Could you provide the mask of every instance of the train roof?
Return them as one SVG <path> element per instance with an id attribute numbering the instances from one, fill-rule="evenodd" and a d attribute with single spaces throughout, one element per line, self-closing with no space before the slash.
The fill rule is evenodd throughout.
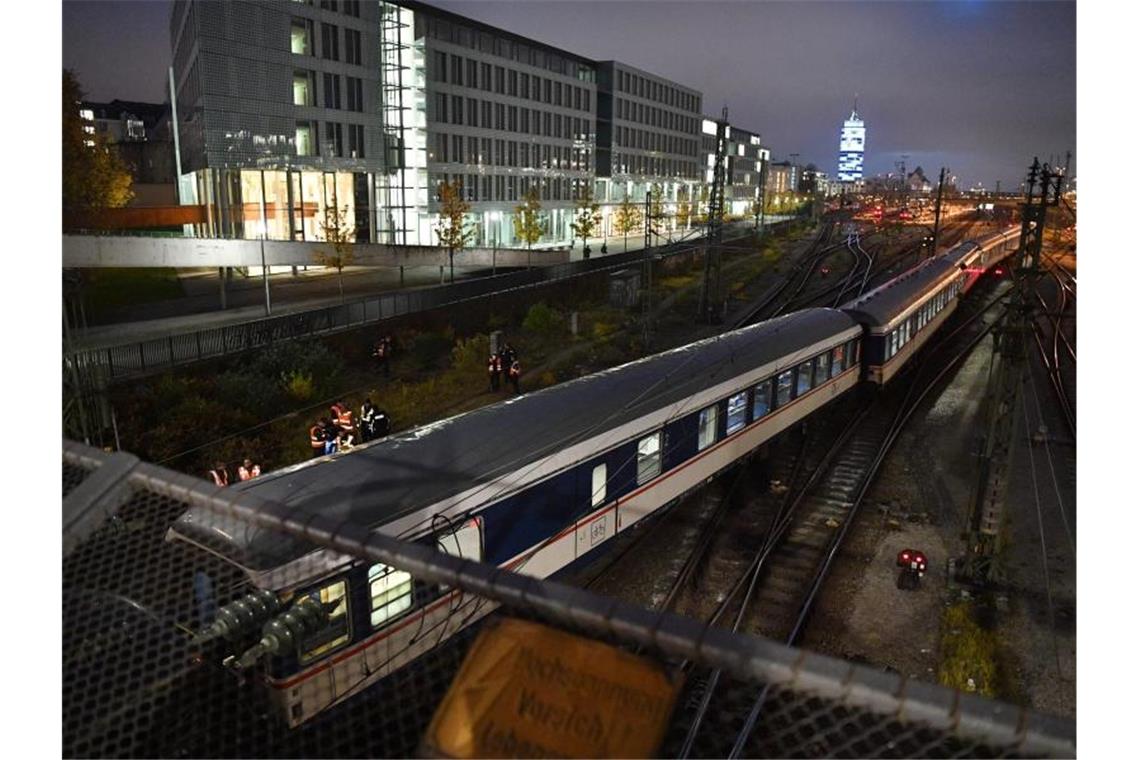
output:
<path id="1" fill-rule="evenodd" d="M 949 250 L 939 255 L 938 258 L 954 263 L 956 265 L 961 266 L 969 255 L 975 251 L 980 249 L 981 245 L 975 241 L 967 241 L 957 245 Z"/>
<path id="2" fill-rule="evenodd" d="M 874 326 L 884 326 L 913 306 L 916 299 L 949 274 L 957 270 L 957 264 L 941 257 L 929 259 L 858 298 L 844 304 L 840 308 L 862 323 Z"/>
<path id="3" fill-rule="evenodd" d="M 786 358 L 779 368 L 799 362 L 814 345 L 859 325 L 840 310 L 819 308 L 806 310 L 704 340 L 539 391 L 514 398 L 398 434 L 347 452 L 300 463 L 230 487 L 278 504 L 290 514 L 317 512 L 338 521 L 376 528 L 509 474 L 549 455 L 717 385 L 743 373 Z M 317 547 L 281 534 L 233 524 L 197 507 L 184 514 L 171 529 L 177 535 L 203 545 L 253 571 L 267 571 L 305 555 Z"/>

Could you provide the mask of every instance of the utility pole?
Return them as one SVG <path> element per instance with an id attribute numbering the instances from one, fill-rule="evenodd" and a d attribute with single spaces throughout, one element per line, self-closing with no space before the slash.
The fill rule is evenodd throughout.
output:
<path id="1" fill-rule="evenodd" d="M 713 181 L 709 195 L 704 274 L 700 293 L 698 318 L 707 319 L 709 323 L 719 323 L 723 317 L 720 299 L 720 252 L 725 185 L 725 161 L 727 150 L 727 130 L 728 126 L 727 107 L 723 107 L 721 119 L 717 123 L 717 143 L 713 173 Z"/>
<path id="2" fill-rule="evenodd" d="M 938 189 L 935 210 L 935 218 L 931 256 L 935 255 L 938 249 L 938 242 L 940 227 L 941 207 L 946 168 L 942 167 L 940 171 Z"/>
<path id="3" fill-rule="evenodd" d="M 653 254 L 651 248 L 651 236 L 652 228 L 650 216 L 651 206 L 651 193 L 647 184 L 644 214 L 645 222 L 645 243 L 643 249 L 643 257 L 645 276 L 645 297 L 643 301 L 643 354 L 649 354 L 652 335 L 652 288 Z"/>
<path id="4" fill-rule="evenodd" d="M 1014 287 L 1000 325 L 995 331 L 995 345 L 987 392 L 984 397 L 988 399 L 988 429 L 981 454 L 978 482 L 972 498 L 966 524 L 966 555 L 960 568 L 965 579 L 984 584 L 1000 582 L 1002 574 L 997 557 L 1003 544 L 1003 526 L 1015 431 L 1022 416 L 1022 388 L 1027 360 L 1026 344 L 1032 329 L 1035 289 L 1040 273 L 1039 264 L 1047 209 L 1059 203 L 1062 174 L 1052 170 L 1048 164 L 1042 167 L 1035 156 L 1026 185 L 1026 201 L 1023 207 L 1022 227 L 1014 270 Z"/>

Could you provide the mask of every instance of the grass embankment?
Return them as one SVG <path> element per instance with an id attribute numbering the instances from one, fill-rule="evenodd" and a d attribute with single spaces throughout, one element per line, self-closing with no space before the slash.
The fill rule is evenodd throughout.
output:
<path id="1" fill-rule="evenodd" d="M 84 292 L 87 310 L 91 318 L 128 306 L 149 303 L 181 297 L 184 291 L 174 268 L 107 268 L 86 270 Z"/>
<path id="2" fill-rule="evenodd" d="M 307 430 L 320 417 L 328 416 L 331 403 L 343 399 L 355 412 L 366 397 L 390 415 L 394 430 L 402 430 L 493 403 L 510 395 L 505 378 L 498 393 L 490 393 L 486 366 L 490 330 L 502 329 L 519 354 L 523 370 L 523 391 L 532 391 L 642 357 L 640 309 L 624 310 L 608 306 L 599 294 L 587 297 L 579 292 L 566 295 L 561 302 L 532 304 L 522 319 L 499 316 L 475 326 L 473 336 L 458 335 L 452 327 L 434 330 L 408 327 L 392 330 L 396 346 L 389 380 L 373 364 L 365 333 L 283 344 L 206 368 L 145 380 L 116 390 L 113 401 L 123 447 L 144 459 L 201 476 L 218 460 L 228 463 L 232 472 L 245 456 L 259 461 L 265 471 L 302 461 L 311 455 Z M 687 324 L 692 322 L 687 303 L 695 297 L 701 275 L 700 259 L 680 267 L 674 266 L 655 280 L 653 304 Z M 726 255 L 725 271 L 740 288 L 779 258 L 779 248 L 769 240 L 760 251 Z M 578 334 L 570 334 L 570 311 L 578 312 Z"/>

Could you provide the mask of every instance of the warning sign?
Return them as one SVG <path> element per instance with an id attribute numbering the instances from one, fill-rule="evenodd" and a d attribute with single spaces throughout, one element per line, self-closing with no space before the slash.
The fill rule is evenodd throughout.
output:
<path id="1" fill-rule="evenodd" d="M 649 757 L 655 755 L 662 740 L 680 685 L 680 678 L 669 676 L 659 665 L 616 648 L 528 621 L 509 619 L 489 623 L 476 640 L 437 711 L 424 738 L 424 754 L 456 758 L 495 757 Z"/>

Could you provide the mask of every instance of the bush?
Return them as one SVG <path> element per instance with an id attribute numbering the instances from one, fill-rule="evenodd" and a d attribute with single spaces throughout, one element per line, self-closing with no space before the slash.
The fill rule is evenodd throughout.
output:
<path id="1" fill-rule="evenodd" d="M 566 328 L 565 321 L 562 315 L 557 311 L 548 306 L 545 302 L 539 302 L 530 307 L 522 323 L 523 329 L 537 335 L 547 337 L 555 337 L 565 332 Z"/>
<path id="2" fill-rule="evenodd" d="M 458 339 L 452 349 L 452 367 L 462 373 L 475 373 L 480 375 L 486 371 L 487 362 L 490 351 L 489 336 L 480 334 L 467 339 Z"/>
<path id="3" fill-rule="evenodd" d="M 286 395 L 297 401 L 306 401 L 312 398 L 315 392 L 315 387 L 311 373 L 304 373 L 298 369 L 291 372 L 282 374 L 281 381 Z"/>

